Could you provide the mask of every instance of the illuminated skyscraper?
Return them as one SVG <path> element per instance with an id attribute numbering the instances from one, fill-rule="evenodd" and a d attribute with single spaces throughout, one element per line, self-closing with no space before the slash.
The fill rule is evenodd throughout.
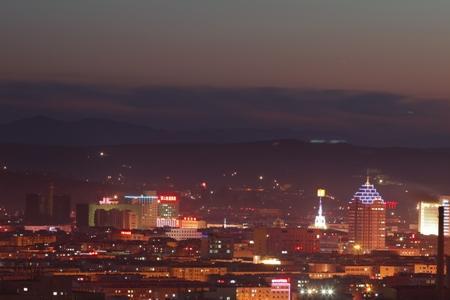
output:
<path id="1" fill-rule="evenodd" d="M 135 205 L 140 205 L 142 219 L 140 223 L 144 229 L 159 227 L 178 227 L 179 223 L 178 219 L 179 215 L 179 196 L 175 193 L 166 194 L 166 193 L 161 194 L 154 191 L 147 191 L 144 195 L 136 196 L 125 196 L 126 202 Z"/>
<path id="2" fill-rule="evenodd" d="M 385 203 L 381 196 L 375 188 L 370 182 L 368 177 L 366 183 L 362 185 L 354 195 L 349 204 L 349 212 L 348 216 L 349 228 L 349 240 L 357 250 L 366 253 L 375 250 L 385 249 L 385 217 Z"/>
<path id="3" fill-rule="evenodd" d="M 155 228 L 157 226 L 157 222 L 156 222 L 158 214 L 158 197 L 156 191 L 146 191 L 143 195 L 137 196 L 125 196 L 126 201 L 132 204 L 136 205 L 140 205 L 142 218 L 141 224 L 143 229 Z"/>
<path id="4" fill-rule="evenodd" d="M 419 204 L 419 233 L 426 235 L 438 235 L 438 207 L 441 205 L 437 202 L 431 202 L 421 201 Z"/>
<path id="5" fill-rule="evenodd" d="M 450 236 L 450 196 L 440 196 L 438 201 L 431 202 L 425 201 L 421 201 L 419 204 L 419 232 L 424 235 L 438 235 L 438 210 L 439 206 L 444 206 L 444 236 Z"/>
<path id="6" fill-rule="evenodd" d="M 178 227 L 179 225 L 178 219 L 179 215 L 179 196 L 174 194 L 158 194 L 158 212 L 156 221 L 157 223 L 157 227 Z"/>

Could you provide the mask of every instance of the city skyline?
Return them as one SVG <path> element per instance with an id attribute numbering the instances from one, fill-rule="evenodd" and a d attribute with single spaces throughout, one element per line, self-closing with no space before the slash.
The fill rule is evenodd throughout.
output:
<path id="1" fill-rule="evenodd" d="M 450 300 L 450 0 L 357 1 L 353 0 L 221 0 L 129 0 L 27 1 L 14 0 L 0 2 L 0 215 L 0 300 L 364 300 Z"/>

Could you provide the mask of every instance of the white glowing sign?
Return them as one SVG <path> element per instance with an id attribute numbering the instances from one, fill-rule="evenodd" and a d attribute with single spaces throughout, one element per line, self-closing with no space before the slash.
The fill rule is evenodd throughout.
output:
<path id="1" fill-rule="evenodd" d="M 175 196 L 161 195 L 159 199 L 160 201 L 164 201 L 171 202 L 177 201 L 177 197 Z"/>

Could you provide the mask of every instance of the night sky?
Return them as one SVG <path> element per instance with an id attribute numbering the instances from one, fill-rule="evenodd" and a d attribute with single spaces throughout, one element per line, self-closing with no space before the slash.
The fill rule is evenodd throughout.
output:
<path id="1" fill-rule="evenodd" d="M 450 135 L 450 0 L 352 1 L 348 0 L 284 1 L 255 0 L 251 1 L 114 1 L 15 1 L 3 1 L 0 5 L 0 123 L 37 115 L 43 115 L 64 120 L 73 120 L 90 117 L 105 118 L 170 129 L 241 128 L 286 128 L 325 132 L 355 140 L 362 136 L 373 135 L 384 145 L 396 145 L 397 138 L 416 140 L 423 146 L 440 146 Z"/>

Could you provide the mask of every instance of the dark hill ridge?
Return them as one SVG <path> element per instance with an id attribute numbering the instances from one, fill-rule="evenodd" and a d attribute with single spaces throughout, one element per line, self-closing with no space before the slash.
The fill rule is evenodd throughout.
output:
<path id="1" fill-rule="evenodd" d="M 124 143 L 133 143 L 145 140 L 159 140 L 165 135 L 164 131 L 152 129 L 148 127 L 101 119 L 85 119 L 73 122 L 63 121 L 41 116 L 19 120 L 0 125 L 0 142 L 7 143 L 42 144 L 43 145 L 94 145 Z"/>
<path id="2" fill-rule="evenodd" d="M 406 201 L 409 207 L 415 208 L 414 201 L 450 192 L 450 149 L 371 148 L 354 146 L 347 144 L 312 144 L 294 140 L 280 140 L 264 142 L 223 144 L 195 143 L 187 144 L 157 144 L 98 146 L 87 147 L 5 144 L 0 145 L 0 162 L 7 164 L 9 169 L 15 172 L 34 171 L 44 171 L 75 180 L 103 181 L 108 176 L 118 177 L 120 173 L 125 183 L 133 193 L 144 183 L 148 185 L 161 184 L 173 184 L 178 188 L 191 188 L 206 179 L 212 188 L 222 188 L 227 186 L 254 185 L 259 184 L 257 179 L 260 175 L 264 176 L 264 184 L 270 185 L 270 180 L 276 179 L 280 182 L 292 184 L 295 189 L 304 189 L 306 194 L 314 196 L 314 190 L 319 186 L 327 188 L 331 193 L 346 201 L 364 180 L 367 168 L 384 179 L 384 183 L 378 186 L 385 198 Z M 237 170 L 238 176 L 230 177 L 229 173 Z"/>
<path id="3" fill-rule="evenodd" d="M 146 126 L 95 118 L 84 119 L 77 121 L 62 121 L 42 116 L 37 116 L 32 118 L 22 119 L 8 123 L 0 124 L 0 143 L 14 143 L 48 145 L 69 145 L 76 146 L 99 145 L 140 144 L 203 142 L 212 142 L 216 143 L 237 142 L 261 140 L 268 140 L 280 138 L 302 138 L 301 132 L 285 129 L 253 129 L 249 128 L 190 130 L 179 131 L 156 129 Z"/>

